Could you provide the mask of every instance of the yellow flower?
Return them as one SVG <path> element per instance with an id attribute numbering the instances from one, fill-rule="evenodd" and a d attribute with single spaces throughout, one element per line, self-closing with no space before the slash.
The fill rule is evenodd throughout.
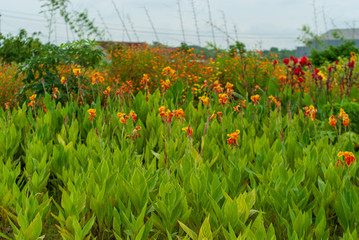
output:
<path id="1" fill-rule="evenodd" d="M 73 68 L 73 74 L 77 76 L 80 74 L 81 74 L 81 68 Z"/>
<path id="2" fill-rule="evenodd" d="M 87 111 L 89 114 L 88 120 L 91 120 L 92 121 L 96 115 L 96 109 L 90 109 Z"/>

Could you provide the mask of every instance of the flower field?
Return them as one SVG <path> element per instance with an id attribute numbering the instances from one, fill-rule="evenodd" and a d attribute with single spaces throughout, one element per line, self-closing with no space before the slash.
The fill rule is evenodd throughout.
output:
<path id="1" fill-rule="evenodd" d="M 356 64 L 358 57 L 354 54 L 349 58 L 315 68 L 306 57 L 280 60 L 275 56 L 264 58 L 260 52 L 234 53 L 220 52 L 216 59 L 207 59 L 191 50 L 168 52 L 161 47 L 134 46 L 98 53 L 100 62 L 94 66 L 84 60 L 89 56 L 75 52 L 76 57 L 42 58 L 32 59 L 22 65 L 1 64 L 0 115 L 0 237 L 6 239 L 247 239 L 357 239 L 359 226 L 359 174 L 357 161 L 359 145 L 359 98 L 358 83 L 359 69 Z"/>

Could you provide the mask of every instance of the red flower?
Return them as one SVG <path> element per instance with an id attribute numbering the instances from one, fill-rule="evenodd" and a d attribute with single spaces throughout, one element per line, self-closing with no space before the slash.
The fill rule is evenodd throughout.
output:
<path id="1" fill-rule="evenodd" d="M 339 164 L 347 164 L 348 167 L 349 165 L 350 167 L 351 163 L 355 162 L 356 159 L 355 158 L 354 154 L 351 152 L 346 151 L 344 152 L 339 152 L 338 155 L 339 158 L 342 156 L 344 156 L 344 161 L 340 160 L 340 159 L 337 160 L 337 164 L 335 165 L 339 166 Z"/>
<path id="2" fill-rule="evenodd" d="M 354 67 L 355 61 L 353 60 L 354 61 L 349 61 L 348 66 L 349 68 L 353 69 Z"/>
<path id="3" fill-rule="evenodd" d="M 284 64 L 288 65 L 289 63 L 289 59 L 287 58 L 286 57 L 283 61 Z"/>
<path id="4" fill-rule="evenodd" d="M 307 60 L 306 56 L 303 56 L 300 60 L 300 65 L 302 65 L 302 66 L 307 64 Z"/>

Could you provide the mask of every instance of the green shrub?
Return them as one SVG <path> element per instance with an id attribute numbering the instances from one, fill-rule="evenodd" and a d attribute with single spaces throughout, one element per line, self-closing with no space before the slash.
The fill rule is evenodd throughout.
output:
<path id="1" fill-rule="evenodd" d="M 27 59 L 28 59 L 37 53 L 42 46 L 42 44 L 37 37 L 38 33 L 34 33 L 30 38 L 24 29 L 21 29 L 17 36 L 10 36 L 12 35 L 5 36 L 0 33 L 0 57 L 4 63 L 13 63 L 11 62 L 19 63 L 23 63 Z"/>
<path id="2" fill-rule="evenodd" d="M 353 41 L 348 41 L 343 44 L 339 46 L 335 47 L 333 46 L 329 46 L 329 48 L 322 51 L 313 48 L 311 51 L 311 62 L 312 62 L 314 66 L 320 66 L 324 64 L 326 62 L 332 62 L 337 61 L 339 56 L 344 58 L 350 56 L 352 51 L 353 52 L 358 53 L 359 49 L 354 45 L 357 44 Z"/>

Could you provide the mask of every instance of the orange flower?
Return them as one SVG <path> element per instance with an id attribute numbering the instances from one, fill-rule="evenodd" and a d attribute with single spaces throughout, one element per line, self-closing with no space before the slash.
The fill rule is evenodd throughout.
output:
<path id="1" fill-rule="evenodd" d="M 32 101 L 34 101 L 37 95 L 35 94 L 32 95 L 32 97 L 31 95 L 29 99 Z"/>
<path id="2" fill-rule="evenodd" d="M 260 98 L 258 94 L 251 96 L 251 99 L 255 106 L 256 105 L 257 105 Z"/>
<path id="3" fill-rule="evenodd" d="M 335 116 L 333 114 L 329 119 L 329 123 L 331 126 L 336 127 L 336 125 L 337 121 Z"/>
<path id="4" fill-rule="evenodd" d="M 163 89 L 163 91 L 168 91 L 166 90 L 170 88 L 170 84 L 171 84 L 170 80 L 166 79 L 168 80 L 163 81 L 165 80 L 161 80 L 160 84 Z"/>
<path id="5" fill-rule="evenodd" d="M 227 82 L 225 86 L 226 89 L 231 89 L 233 86 L 233 84 L 232 84 L 228 82 Z"/>
<path id="6" fill-rule="evenodd" d="M 193 131 L 194 130 L 190 127 L 185 127 L 181 129 L 184 131 L 186 131 L 188 137 L 192 137 Z"/>
<path id="7" fill-rule="evenodd" d="M 209 105 L 209 98 L 205 96 L 200 96 L 202 97 L 198 97 L 200 98 L 198 99 L 202 101 L 204 105 Z"/>
<path id="8" fill-rule="evenodd" d="M 171 69 L 172 68 L 168 66 L 164 68 L 163 67 L 162 73 L 164 76 L 168 76 L 169 77 L 173 76 L 176 72 L 175 70 Z"/>
<path id="9" fill-rule="evenodd" d="M 36 95 L 37 94 L 33 94 L 32 96 L 30 96 L 29 100 L 30 98 L 30 104 L 29 102 L 28 106 L 34 108 L 35 101 Z"/>
<path id="10" fill-rule="evenodd" d="M 173 110 L 173 112 L 178 120 L 179 119 L 181 118 L 183 120 L 185 120 L 184 116 L 185 118 L 185 113 L 181 107 L 179 110 Z"/>
<path id="11" fill-rule="evenodd" d="M 235 147 L 237 144 L 238 138 L 238 134 L 241 132 L 238 130 L 236 130 L 236 132 L 228 134 L 227 136 L 230 137 L 227 140 L 228 145 L 232 145 L 232 143 Z"/>
<path id="12" fill-rule="evenodd" d="M 305 110 L 305 115 L 308 116 L 309 116 L 310 120 L 311 118 L 314 123 L 316 117 L 317 109 L 315 109 L 313 105 L 310 105 L 309 108 L 307 106 L 303 107 L 304 112 Z"/>
<path id="13" fill-rule="evenodd" d="M 106 90 L 103 91 L 103 93 L 105 96 L 109 96 L 111 91 L 112 91 L 111 87 L 108 86 L 106 89 Z"/>
<path id="14" fill-rule="evenodd" d="M 131 118 L 129 116 L 125 115 L 124 116 L 120 118 L 120 122 L 123 124 L 126 124 L 128 119 Z"/>
<path id="15" fill-rule="evenodd" d="M 88 120 L 92 120 L 90 121 L 92 122 L 96 115 L 96 109 L 90 109 L 87 111 L 89 114 Z"/>
<path id="16" fill-rule="evenodd" d="M 340 109 L 339 119 L 343 118 L 346 114 L 347 115 L 345 111 L 341 108 Z"/>
<path id="17" fill-rule="evenodd" d="M 271 95 L 268 97 L 270 100 L 269 104 L 271 104 L 273 101 L 276 105 L 277 103 L 277 99 Z"/>
<path id="18" fill-rule="evenodd" d="M 223 106 L 227 103 L 228 99 L 228 98 L 227 94 L 219 94 L 219 103 Z"/>
<path id="19" fill-rule="evenodd" d="M 337 164 L 335 165 L 339 166 L 339 164 L 343 164 L 341 165 L 347 164 L 347 166 L 350 166 L 351 163 L 355 162 L 356 159 L 355 158 L 354 154 L 351 152 L 345 151 L 343 152 L 339 152 L 337 156 L 338 156 L 338 158 L 342 157 L 343 155 L 344 157 L 344 161 L 340 160 L 340 159 L 337 160 Z"/>
<path id="20" fill-rule="evenodd" d="M 61 78 L 61 84 L 66 84 L 67 83 L 67 79 L 63 76 Z"/>
<path id="21" fill-rule="evenodd" d="M 217 117 L 217 115 L 214 110 L 210 118 L 211 121 L 212 119 Z"/>
<path id="22" fill-rule="evenodd" d="M 349 118 L 347 114 L 346 113 L 343 117 L 343 124 L 344 126 L 348 126 L 349 124 Z"/>
<path id="23" fill-rule="evenodd" d="M 149 76 L 147 75 L 149 74 L 143 74 L 143 76 L 141 80 L 140 84 L 145 86 L 145 89 L 149 88 L 148 87 L 148 82 L 151 80 Z"/>
<path id="24" fill-rule="evenodd" d="M 9 110 L 9 106 L 10 104 L 11 103 L 7 102 L 5 104 L 5 109 L 8 110 Z"/>
<path id="25" fill-rule="evenodd" d="M 75 76 L 79 76 L 80 73 L 81 75 L 81 68 L 73 68 L 73 73 Z"/>
<path id="26" fill-rule="evenodd" d="M 117 115 L 118 119 L 119 119 L 125 115 L 125 113 L 118 112 Z"/>
<path id="27" fill-rule="evenodd" d="M 129 116 L 131 116 L 132 120 L 135 122 L 137 118 L 137 114 L 132 110 L 131 112 L 130 110 Z"/>

